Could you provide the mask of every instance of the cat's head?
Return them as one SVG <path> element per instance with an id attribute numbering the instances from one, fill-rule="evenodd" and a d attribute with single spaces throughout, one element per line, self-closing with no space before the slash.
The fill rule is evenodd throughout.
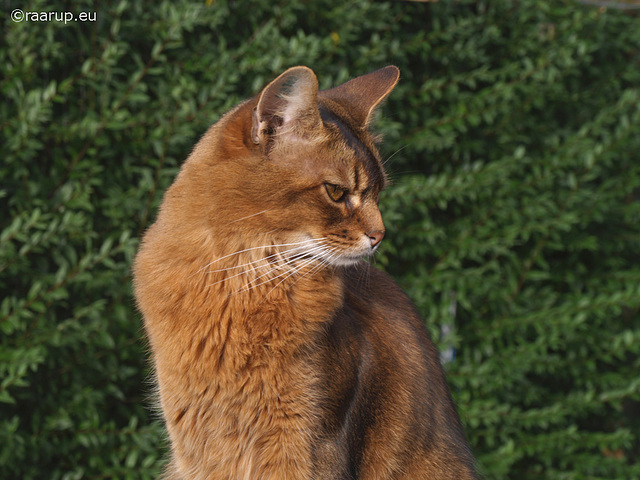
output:
<path id="1" fill-rule="evenodd" d="M 367 128 L 374 110 L 398 82 L 399 69 L 389 66 L 352 80 L 332 89 L 319 92 L 315 73 L 307 67 L 292 67 L 267 85 L 258 96 L 231 112 L 216 131 L 218 140 L 222 145 L 209 155 L 208 163 L 217 169 L 205 188 L 213 195 L 211 221 L 219 234 L 230 239 L 236 235 L 287 247 L 291 255 L 317 259 L 332 265 L 347 265 L 375 252 L 386 232 L 378 206 L 379 193 L 384 188 L 386 179 L 381 159 Z M 250 246 L 252 242 L 244 242 L 236 248 Z"/>

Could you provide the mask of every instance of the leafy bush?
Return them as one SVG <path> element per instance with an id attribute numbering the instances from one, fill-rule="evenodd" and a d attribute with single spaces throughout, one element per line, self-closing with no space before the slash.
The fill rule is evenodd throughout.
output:
<path id="1" fill-rule="evenodd" d="M 145 344 L 130 288 L 130 266 L 141 232 L 152 222 L 162 195 L 200 134 L 238 101 L 253 94 L 288 66 L 305 63 L 316 70 L 323 89 L 392 62 L 402 68 L 402 81 L 383 109 L 378 124 L 386 139 L 383 148 L 394 181 L 381 202 L 388 233 L 376 263 L 393 274 L 414 299 L 446 357 L 450 383 L 485 478 L 538 478 L 583 479 L 639 478 L 640 321 L 640 24 L 636 15 L 561 1 L 470 1 L 428 3 L 351 1 L 283 2 L 213 0 L 205 3 L 175 2 L 32 2 L 26 5 L 9 4 L 3 13 L 1 139 L 4 156 L 0 169 L 0 478 L 155 478 L 165 449 L 162 424 L 152 415 Z M 94 22 L 11 21 L 14 8 L 27 12 L 96 12 Z"/>

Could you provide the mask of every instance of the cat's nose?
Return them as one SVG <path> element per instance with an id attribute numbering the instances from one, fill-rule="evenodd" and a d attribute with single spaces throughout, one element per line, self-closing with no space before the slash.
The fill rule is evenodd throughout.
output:
<path id="1" fill-rule="evenodd" d="M 371 247 L 374 248 L 381 242 L 384 236 L 385 232 L 380 230 L 375 230 L 377 231 L 372 231 L 368 233 L 368 237 L 370 238 L 371 243 Z"/>

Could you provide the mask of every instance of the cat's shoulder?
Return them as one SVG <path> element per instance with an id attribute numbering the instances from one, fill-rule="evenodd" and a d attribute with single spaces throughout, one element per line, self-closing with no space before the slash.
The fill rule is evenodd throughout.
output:
<path id="1" fill-rule="evenodd" d="M 345 309 L 356 313 L 356 321 L 363 327 L 382 332 L 386 332 L 395 337 L 407 335 L 420 338 L 423 342 L 426 330 L 418 312 L 412 301 L 390 275 L 364 262 L 345 269 L 346 294 L 345 299 Z"/>
<path id="2" fill-rule="evenodd" d="M 347 298 L 352 300 L 359 299 L 373 306 L 384 309 L 389 308 L 396 310 L 406 310 L 406 314 L 417 315 L 414 305 L 406 294 L 390 275 L 375 267 L 365 262 L 360 262 L 357 264 L 346 268 L 344 272 L 348 293 Z"/>

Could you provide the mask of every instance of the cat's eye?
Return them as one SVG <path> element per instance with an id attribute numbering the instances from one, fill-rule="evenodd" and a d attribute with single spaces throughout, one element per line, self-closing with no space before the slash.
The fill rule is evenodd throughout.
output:
<path id="1" fill-rule="evenodd" d="M 334 184 L 326 183 L 325 188 L 329 196 L 333 201 L 338 202 L 342 200 L 346 194 L 346 189 Z"/>

